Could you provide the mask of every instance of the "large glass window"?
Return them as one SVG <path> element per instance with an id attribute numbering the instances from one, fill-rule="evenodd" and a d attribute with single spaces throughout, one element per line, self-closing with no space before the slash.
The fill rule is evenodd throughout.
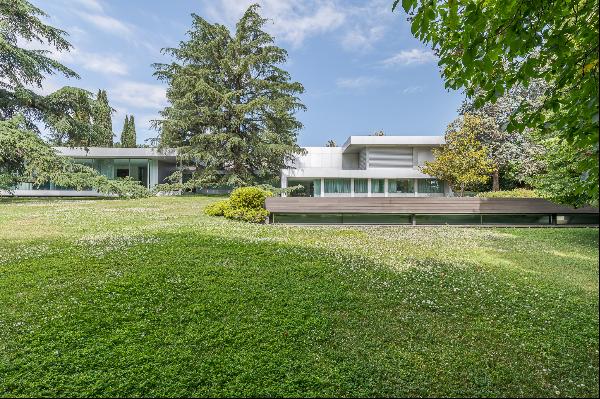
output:
<path id="1" fill-rule="evenodd" d="M 385 180 L 383 179 L 372 179 L 371 182 L 371 192 L 374 193 L 384 193 L 385 191 Z"/>
<path id="2" fill-rule="evenodd" d="M 313 196 L 316 197 L 320 197 L 321 195 L 321 179 L 315 179 L 313 182 Z"/>
<path id="3" fill-rule="evenodd" d="M 325 188 L 325 193 L 335 194 L 344 193 L 351 193 L 351 184 L 350 179 L 324 179 Z"/>
<path id="4" fill-rule="evenodd" d="M 368 180 L 366 179 L 354 179 L 354 192 L 357 193 L 368 193 Z"/>
<path id="5" fill-rule="evenodd" d="M 444 191 L 442 182 L 436 179 L 418 179 L 418 193 L 443 193 Z"/>
<path id="6" fill-rule="evenodd" d="M 414 183 L 412 179 L 389 179 L 388 182 L 388 193 L 414 193 Z"/>

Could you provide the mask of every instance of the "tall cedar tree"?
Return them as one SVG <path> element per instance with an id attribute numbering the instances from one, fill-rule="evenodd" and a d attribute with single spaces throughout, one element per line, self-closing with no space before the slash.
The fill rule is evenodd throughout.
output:
<path id="1" fill-rule="evenodd" d="M 29 87 L 41 87 L 46 74 L 60 73 L 68 77 L 78 77 L 76 73 L 60 63 L 49 57 L 50 50 L 37 50 L 19 47 L 19 43 L 43 44 L 58 51 L 68 51 L 73 47 L 65 38 L 66 32 L 43 23 L 41 19 L 49 17 L 46 13 L 25 0 L 1 0 L 0 5 L 0 45 L 1 49 L 0 64 L 0 120 L 6 120 L 19 113 L 24 114 L 28 127 L 35 127 L 34 120 L 43 120 L 44 113 L 48 111 L 48 107 L 44 101 L 44 97 L 36 94 Z"/>
<path id="2" fill-rule="evenodd" d="M 112 128 L 112 116 L 113 110 L 110 106 L 108 101 L 107 92 L 104 90 L 99 90 L 96 99 L 96 103 L 93 112 L 93 119 L 94 123 L 102 133 L 102 136 L 98 144 L 102 146 L 111 147 L 113 146 L 113 140 L 114 136 Z"/>
<path id="3" fill-rule="evenodd" d="M 175 61 L 169 64 L 155 64 L 155 76 L 168 84 L 167 97 L 170 103 L 160 114 L 164 118 L 156 123 L 160 130 L 161 146 L 179 147 L 180 162 L 199 166 L 191 179 L 192 184 L 203 186 L 224 184 L 238 186 L 264 181 L 279 175 L 280 170 L 302 149 L 296 144 L 297 132 L 303 126 L 295 117 L 295 112 L 306 109 L 296 96 L 305 90 L 300 83 L 291 81 L 290 74 L 278 66 L 287 60 L 287 52 L 275 45 L 273 37 L 262 30 L 267 21 L 258 14 L 259 6 L 255 4 L 249 7 L 236 26 L 235 34 L 222 25 L 209 23 L 193 13 L 193 28 L 188 32 L 190 40 L 180 43 L 179 48 L 162 49 L 164 53 L 172 56 Z"/>
<path id="4" fill-rule="evenodd" d="M 18 114 L 24 115 L 24 126 L 39 133 L 38 122 L 42 123 L 49 129 L 51 142 L 55 144 L 78 145 L 95 145 L 99 134 L 98 129 L 92 126 L 91 113 L 95 101 L 92 94 L 82 89 L 74 87 L 64 87 L 49 95 L 43 96 L 34 92 L 31 87 L 41 88 L 46 75 L 59 73 L 67 77 L 79 78 L 75 72 L 50 57 L 50 49 L 61 52 L 70 50 L 72 46 L 66 39 L 67 33 L 61 30 L 45 24 L 42 20 L 49 17 L 46 13 L 26 0 L 0 0 L 0 120 L 7 120 Z M 46 49 L 30 49 L 37 45 Z M 22 44 L 28 44 L 26 49 Z"/>

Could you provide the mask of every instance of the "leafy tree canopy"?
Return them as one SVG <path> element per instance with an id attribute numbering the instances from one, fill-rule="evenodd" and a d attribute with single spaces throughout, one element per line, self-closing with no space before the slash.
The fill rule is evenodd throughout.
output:
<path id="1" fill-rule="evenodd" d="M 528 128 L 522 131 L 508 131 L 507 126 L 511 117 L 521 104 L 526 102 L 538 107 L 542 100 L 542 96 L 547 86 L 544 80 L 539 79 L 531 82 L 530 86 L 515 85 L 506 93 L 494 102 L 490 101 L 485 103 L 481 107 L 476 107 L 473 100 L 468 98 L 464 101 L 459 110 L 460 115 L 469 114 L 478 116 L 485 127 L 476 138 L 488 148 L 491 159 L 495 166 L 492 189 L 496 191 L 500 189 L 500 173 L 504 182 L 514 185 L 522 185 L 534 175 L 541 172 L 544 166 L 540 156 L 545 152 L 544 147 L 537 142 L 537 130 Z M 459 129 L 462 122 L 462 116 L 453 122 L 454 128 Z"/>
<path id="2" fill-rule="evenodd" d="M 425 166 L 421 168 L 424 173 L 445 181 L 449 184 L 453 190 L 463 196 L 465 189 L 488 182 L 491 174 L 496 167 L 490 158 L 488 150 L 476 137 L 486 128 L 479 117 L 466 114 L 459 130 L 450 125 L 445 137 L 446 143 L 440 148 L 432 149 L 436 160 L 429 162 L 425 162 Z"/>
<path id="3" fill-rule="evenodd" d="M 565 143 L 581 154 L 572 166 L 579 175 L 579 195 L 598 202 L 599 74 L 598 52 L 599 46 L 598 15 L 598 0 L 529 1 L 511 0 L 476 1 L 472 0 L 402 0 L 402 7 L 410 16 L 412 33 L 419 39 L 432 45 L 440 58 L 439 64 L 447 87 L 454 89 L 465 88 L 468 96 L 473 97 L 477 108 L 489 101 L 495 101 L 517 85 L 527 87 L 538 78 L 548 83 L 543 92 L 543 101 L 537 106 L 526 101 L 520 103 L 510 119 L 507 130 L 537 128 L 544 134 L 558 137 L 556 143 Z M 401 0 L 394 0 L 393 8 L 397 7 Z"/>
<path id="4" fill-rule="evenodd" d="M 179 147 L 180 160 L 198 166 L 190 183 L 200 185 L 224 184 L 238 186 L 264 181 L 279 175 L 280 171 L 302 149 L 296 144 L 297 132 L 302 125 L 295 117 L 295 112 L 305 109 L 296 95 L 303 92 L 302 84 L 291 81 L 290 74 L 279 66 L 287 60 L 287 52 L 276 46 L 272 37 L 262 29 L 267 21 L 258 14 L 259 5 L 251 5 L 237 23 L 235 32 L 231 32 L 223 25 L 209 23 L 198 15 L 193 15 L 193 24 L 188 41 L 181 42 L 179 48 L 170 48 L 162 50 L 175 59 L 171 64 L 155 64 L 156 76 L 168 84 L 167 97 L 170 103 L 161 113 L 163 119 L 156 122 L 160 129 L 161 146 Z"/>

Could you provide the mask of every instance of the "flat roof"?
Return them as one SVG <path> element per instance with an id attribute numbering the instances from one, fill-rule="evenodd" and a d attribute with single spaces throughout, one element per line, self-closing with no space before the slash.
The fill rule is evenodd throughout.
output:
<path id="1" fill-rule="evenodd" d="M 76 158 L 143 158 L 165 160 L 174 161 L 176 158 L 176 150 L 171 148 L 159 151 L 156 147 L 146 148 L 129 148 L 107 147 L 90 147 L 86 148 L 82 147 L 52 147 L 61 155 Z"/>
<path id="2" fill-rule="evenodd" d="M 398 145 L 421 146 L 439 146 L 445 144 L 445 140 L 444 136 L 350 136 L 342 147 L 344 152 L 356 152 L 367 146 L 394 146 Z"/>

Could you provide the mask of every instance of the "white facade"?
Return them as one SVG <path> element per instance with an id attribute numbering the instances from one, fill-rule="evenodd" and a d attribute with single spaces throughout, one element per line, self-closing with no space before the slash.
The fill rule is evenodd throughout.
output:
<path id="1" fill-rule="evenodd" d="M 304 155 L 298 156 L 289 168 L 282 170 L 281 177 L 282 188 L 301 184 L 306 187 L 305 195 L 324 197 L 346 196 L 355 197 L 431 196 L 449 196 L 451 192 L 447 185 L 421 172 L 420 168 L 425 162 L 435 159 L 431 150 L 444 144 L 444 136 L 351 136 L 342 147 L 307 147 Z"/>

